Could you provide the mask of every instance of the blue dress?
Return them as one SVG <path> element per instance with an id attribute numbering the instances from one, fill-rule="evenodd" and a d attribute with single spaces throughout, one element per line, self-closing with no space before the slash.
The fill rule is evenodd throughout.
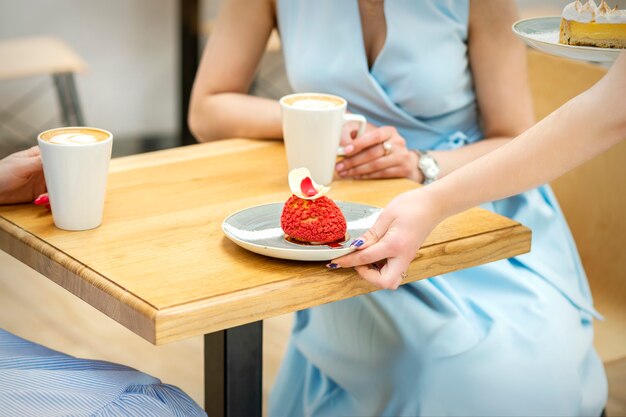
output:
<path id="1" fill-rule="evenodd" d="M 178 388 L 170 385 L 163 384 L 157 379 L 141 372 L 124 366 L 108 362 L 75 358 L 20 338 L 0 328 L 0 416 L 53 417 L 206 417 L 206 413 L 188 396 Z"/>
<path id="2" fill-rule="evenodd" d="M 269 406 L 270 416 L 428 416 L 441 415 L 486 416 L 599 416 L 607 400 L 607 384 L 602 364 L 593 347 L 593 317 L 598 316 L 593 307 L 589 287 L 567 224 L 548 185 L 483 207 L 519 221 L 532 229 L 532 253 L 402 286 L 396 291 L 382 291 L 297 312 L 288 350 L 271 396 Z M 395 125 L 411 149 L 452 149 L 483 139 L 467 54 L 469 0 L 386 0 L 384 13 L 388 22 L 386 43 L 370 70 L 365 56 L 357 0 L 278 0 L 277 11 L 289 81 L 296 92 L 317 91 L 346 97 L 351 111 L 365 115 L 374 125 Z"/>

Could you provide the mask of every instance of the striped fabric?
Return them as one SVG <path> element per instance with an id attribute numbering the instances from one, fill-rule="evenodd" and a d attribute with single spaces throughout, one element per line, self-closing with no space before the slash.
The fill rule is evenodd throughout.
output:
<path id="1" fill-rule="evenodd" d="M 75 358 L 28 341 L 0 329 L 0 417 L 11 416 L 40 417 L 81 417 L 85 416 L 102 417 L 183 417 L 206 416 L 205 412 L 189 397 L 179 389 L 171 385 L 163 384 L 157 379 L 128 367 L 108 362 Z"/>

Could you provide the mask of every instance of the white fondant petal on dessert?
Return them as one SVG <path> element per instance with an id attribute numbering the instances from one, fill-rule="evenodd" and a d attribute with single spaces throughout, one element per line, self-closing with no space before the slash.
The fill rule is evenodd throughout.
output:
<path id="1" fill-rule="evenodd" d="M 291 192 L 298 197 L 303 199 L 312 200 L 316 199 L 326 194 L 330 189 L 330 188 L 316 183 L 310 172 L 307 168 L 296 168 L 290 172 L 288 177 L 289 185 Z M 313 186 L 317 192 L 315 195 L 310 196 L 306 195 L 302 192 L 301 185 L 303 180 L 307 177 L 311 179 Z"/>

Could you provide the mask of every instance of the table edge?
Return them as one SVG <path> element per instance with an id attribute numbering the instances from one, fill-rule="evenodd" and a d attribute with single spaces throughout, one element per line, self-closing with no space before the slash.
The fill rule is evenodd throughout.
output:
<path id="1" fill-rule="evenodd" d="M 155 319 L 155 345 L 163 344 L 190 337 L 222 330 L 248 323 L 347 298 L 338 292 L 324 291 L 324 287 L 342 288 L 353 296 L 369 293 L 378 289 L 359 277 L 352 268 L 332 271 L 320 269 L 320 273 L 315 276 L 333 280 L 332 285 L 319 285 L 320 296 L 313 298 L 306 296 L 306 302 L 296 303 L 293 299 L 292 304 L 278 303 L 275 307 L 271 301 L 278 300 L 285 291 L 299 293 L 293 289 L 299 286 L 310 290 L 312 284 L 306 282 L 307 276 L 299 277 L 305 282 L 299 285 L 292 279 L 272 282 L 252 288 L 200 300 L 183 305 L 169 307 L 158 310 Z M 463 239 L 430 245 L 419 250 L 409 268 L 406 283 L 428 278 L 459 269 L 451 264 L 446 264 L 445 259 L 452 254 L 465 257 L 466 265 L 471 267 L 523 254 L 530 251 L 532 230 L 517 223 L 510 226 L 474 235 Z M 510 244 L 505 247 L 497 244 L 506 239 L 510 240 Z M 260 315 L 257 308 L 262 305 L 267 307 Z M 481 248 L 473 251 L 466 251 L 467 246 Z"/>
<path id="2" fill-rule="evenodd" d="M 85 265 L 5 218 L 0 216 L 0 249 L 27 265 L 140 336 L 152 343 L 156 342 L 154 325 L 158 310 L 153 306 Z"/>

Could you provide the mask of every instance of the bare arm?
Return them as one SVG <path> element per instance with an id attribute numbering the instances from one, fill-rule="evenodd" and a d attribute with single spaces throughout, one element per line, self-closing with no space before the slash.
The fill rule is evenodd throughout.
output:
<path id="1" fill-rule="evenodd" d="M 430 153 L 439 161 L 442 177 L 504 144 L 530 127 L 534 122 L 532 103 L 527 74 L 526 49 L 524 45 L 511 31 L 511 26 L 519 17 L 515 1 L 490 0 L 470 2 L 469 42 L 468 47 L 469 57 L 484 135 L 486 140 L 451 151 L 434 151 Z"/>
<path id="2" fill-rule="evenodd" d="M 272 100 L 251 96 L 247 94 L 259 62 L 265 50 L 265 45 L 275 24 L 274 4 L 269 0 L 224 0 L 214 29 L 205 48 L 192 90 L 188 121 L 190 128 L 198 141 L 208 141 L 232 137 L 267 138 L 278 138 L 282 136 L 279 104 Z"/>
<path id="3" fill-rule="evenodd" d="M 443 217 L 448 216 L 487 201 L 501 199 L 548 182 L 610 148 L 626 137 L 626 108 L 624 101 L 626 94 L 626 52 L 622 52 L 608 74 L 589 90 L 574 98 L 533 127 L 499 149 L 486 155 L 463 168 L 458 174 L 443 179 L 429 190 L 424 190 L 428 196 L 437 199 Z M 460 189 L 473 191 L 459 193 Z M 471 184 L 482 184 L 472 188 Z"/>
<path id="4" fill-rule="evenodd" d="M 626 94 L 626 52 L 622 52 L 617 61 L 606 76 L 593 87 L 570 101 L 514 140 L 432 184 L 400 195 L 390 202 L 373 227 L 376 233 L 367 232 L 363 237 L 364 243 L 358 251 L 333 261 L 341 267 L 355 266 L 361 276 L 378 286 L 385 288 L 396 288 L 401 282 L 401 273 L 406 270 L 425 238 L 439 222 L 449 216 L 484 202 L 503 198 L 543 184 L 601 153 L 626 138 L 626 108 L 623 101 Z M 379 271 L 366 266 L 386 258 L 388 263 Z M 377 242 L 375 235 L 383 237 Z"/>

